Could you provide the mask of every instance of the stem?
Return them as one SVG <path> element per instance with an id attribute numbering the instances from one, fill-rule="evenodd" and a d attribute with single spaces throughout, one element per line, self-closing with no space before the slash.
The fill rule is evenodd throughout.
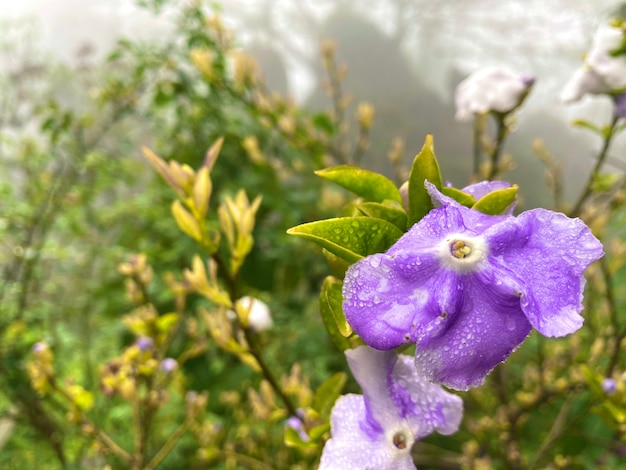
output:
<path id="1" fill-rule="evenodd" d="M 297 416 L 297 409 L 291 401 L 289 397 L 285 394 L 277 380 L 270 369 L 267 365 L 262 355 L 255 338 L 254 333 L 250 328 L 242 328 L 247 342 L 249 346 L 249 351 L 254 357 L 262 371 L 264 378 L 269 382 L 271 386 L 281 399 L 291 416 Z"/>
<path id="2" fill-rule="evenodd" d="M 569 217 L 578 217 L 580 214 L 583 206 L 592 192 L 592 187 L 594 179 L 596 178 L 608 154 L 608 149 L 615 134 L 615 128 L 619 118 L 618 114 L 614 114 L 611 123 L 606 132 L 603 145 L 595 165 L 579 198 L 571 212 Z"/>
<path id="3" fill-rule="evenodd" d="M 566 427 L 566 420 L 574 397 L 570 395 L 565 401 L 561 407 L 557 416 L 546 437 L 543 441 L 540 448 L 536 454 L 529 468 L 531 469 L 538 468 L 537 466 L 546 453 L 547 451 L 558 438 Z"/>
<path id="4" fill-rule="evenodd" d="M 484 125 L 483 116 L 475 115 L 473 123 L 473 180 L 480 181 L 480 165 L 482 154 L 482 146 L 481 142 Z"/>
<path id="5" fill-rule="evenodd" d="M 497 129 L 495 145 L 490 157 L 490 167 L 487 180 L 492 181 L 498 173 L 498 165 L 504 144 L 505 139 L 508 133 L 508 128 L 505 122 L 505 115 L 498 114 L 494 115 L 497 125 Z"/>
<path id="6" fill-rule="evenodd" d="M 92 429 L 97 439 L 114 454 L 116 455 L 128 463 L 133 462 L 133 456 L 116 443 L 110 436 L 95 425 L 80 408 L 76 408 L 79 414 L 82 422 Z M 51 382 L 52 388 L 68 401 L 73 404 L 74 402 L 72 397 L 63 389 L 59 387 L 52 380 Z"/>
<path id="7" fill-rule="evenodd" d="M 188 417 L 176 430 L 165 443 L 156 454 L 144 468 L 143 470 L 152 470 L 156 468 L 161 462 L 172 450 L 185 433 L 189 427 L 191 420 L 192 419 Z"/>
<path id="8" fill-rule="evenodd" d="M 620 343 L 626 334 L 626 330 L 620 331 L 619 322 L 618 318 L 619 314 L 614 293 L 613 282 L 606 257 L 603 257 L 600 261 L 600 268 L 605 285 L 605 294 L 609 310 L 610 317 L 613 328 L 613 348 L 610 354 L 609 364 L 605 373 L 605 376 L 610 377 L 618 362 L 620 350 Z"/>

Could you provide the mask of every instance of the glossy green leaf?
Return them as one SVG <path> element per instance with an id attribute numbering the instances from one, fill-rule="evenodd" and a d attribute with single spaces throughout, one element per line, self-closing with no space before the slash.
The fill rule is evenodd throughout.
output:
<path id="1" fill-rule="evenodd" d="M 395 184 L 386 177 L 378 173 L 372 172 L 355 166 L 345 165 L 339 165 L 314 172 L 319 176 L 337 184 L 368 201 L 377 202 L 382 202 L 386 199 L 392 200 L 401 203 L 402 201 L 399 191 Z"/>
<path id="2" fill-rule="evenodd" d="M 472 207 L 476 202 L 473 196 L 458 189 L 451 187 L 447 187 L 443 186 L 441 191 L 444 195 L 449 197 L 453 199 L 462 205 L 466 207 Z"/>
<path id="3" fill-rule="evenodd" d="M 344 351 L 350 347 L 347 337 L 353 332 L 345 317 L 342 307 L 342 282 L 336 278 L 331 276 L 327 276 L 323 284 L 320 294 L 320 311 L 322 319 L 331 339 L 339 351 Z"/>
<path id="4" fill-rule="evenodd" d="M 472 209 L 477 210 L 488 215 L 501 215 L 515 202 L 518 189 L 518 185 L 513 185 L 512 187 L 493 191 L 480 198 L 472 207 Z"/>
<path id="5" fill-rule="evenodd" d="M 301 225 L 289 229 L 287 233 L 312 241 L 339 257 L 349 262 L 354 263 L 365 256 L 379 252 L 386 251 L 403 233 L 398 227 L 382 219 L 366 217 L 346 217 L 322 220 Z"/>
<path id="6" fill-rule="evenodd" d="M 337 372 L 322 383 L 316 391 L 313 400 L 313 409 L 317 411 L 321 417 L 325 420 L 330 416 L 330 413 L 334 404 L 340 395 L 347 381 L 347 375 L 343 372 Z"/>
<path id="7" fill-rule="evenodd" d="M 361 212 L 370 217 L 379 218 L 388 221 L 402 230 L 406 227 L 407 221 L 407 215 L 399 202 L 387 200 L 383 203 L 367 202 L 362 203 L 357 206 Z"/>
<path id="8" fill-rule="evenodd" d="M 420 152 L 415 158 L 411 170 L 409 178 L 408 197 L 409 202 L 408 219 L 408 226 L 411 226 L 425 216 L 433 207 L 431 198 L 425 187 L 425 181 L 431 182 L 437 189 L 442 190 L 442 179 L 438 163 L 435 155 L 432 135 L 427 135 L 423 146 Z"/>

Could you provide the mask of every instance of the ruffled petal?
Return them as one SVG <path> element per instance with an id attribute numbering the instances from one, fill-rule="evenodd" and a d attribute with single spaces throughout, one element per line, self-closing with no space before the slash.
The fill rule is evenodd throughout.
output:
<path id="1" fill-rule="evenodd" d="M 421 335 L 417 340 L 415 361 L 418 372 L 430 380 L 458 390 L 464 390 L 483 384 L 486 376 L 496 365 L 506 360 L 514 349 L 521 344 L 531 331 L 531 326 L 520 307 L 520 300 L 516 293 L 516 288 L 513 282 L 502 281 L 497 270 L 485 269 L 479 272 L 463 277 L 458 296 L 463 298 L 462 306 L 459 311 L 440 316 L 420 331 Z"/>
<path id="2" fill-rule="evenodd" d="M 363 431 L 362 421 L 366 413 L 365 398 L 360 395 L 349 394 L 339 398 L 333 408 L 331 415 L 331 431 L 332 437 L 326 443 L 321 458 L 319 470 L 364 470 L 369 469 L 392 470 L 412 470 L 416 468 L 412 461 L 410 452 L 398 452 L 385 443 L 385 434 L 381 433 L 373 436 Z"/>
<path id="3" fill-rule="evenodd" d="M 452 434 L 458 430 L 463 415 L 463 404 L 461 398 L 444 390 L 441 386 L 428 381 L 416 372 L 413 358 L 405 355 L 400 355 L 393 369 L 390 387 L 390 393 L 393 400 L 402 417 L 406 419 L 416 439 L 420 439 L 435 431 L 445 435 Z"/>
<path id="4" fill-rule="evenodd" d="M 572 333 L 581 327 L 584 318 L 580 315 L 582 308 L 583 291 L 585 283 L 583 272 L 593 262 L 601 258 L 604 254 L 602 245 L 580 219 L 571 219 L 562 214 L 543 209 L 535 209 L 523 213 L 517 217 L 515 230 L 501 233 L 499 237 L 508 239 L 508 243 L 492 243 L 502 248 L 495 254 L 500 256 L 501 264 L 510 268 L 525 285 L 521 298 L 521 307 L 532 326 L 545 336 L 562 336 Z"/>

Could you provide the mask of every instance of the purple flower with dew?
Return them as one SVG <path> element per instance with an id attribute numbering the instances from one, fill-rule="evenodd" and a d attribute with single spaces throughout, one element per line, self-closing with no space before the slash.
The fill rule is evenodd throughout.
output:
<path id="1" fill-rule="evenodd" d="M 346 273 L 343 289 L 343 308 L 348 322 L 367 344 L 379 350 L 393 349 L 404 344 L 416 343 L 415 363 L 419 372 L 430 380 L 461 390 L 481 385 L 489 372 L 523 342 L 533 327 L 546 336 L 563 336 L 578 330 L 584 321 L 581 312 L 585 280 L 582 274 L 589 264 L 603 256 L 602 245 L 582 221 L 546 209 L 533 209 L 516 216 L 489 216 L 464 207 L 439 193 L 431 183 L 426 183 L 437 207 L 416 224 L 385 253 L 371 255 L 352 265 Z"/>
<path id="2" fill-rule="evenodd" d="M 154 346 L 154 342 L 152 338 L 144 336 L 140 336 L 136 341 L 136 344 L 140 350 L 140 351 L 144 352 L 149 350 Z"/>
<path id="3" fill-rule="evenodd" d="M 178 364 L 176 360 L 168 357 L 169 358 L 164 358 L 161 362 L 160 367 L 162 371 L 166 373 L 170 373 L 174 371 L 178 366 Z"/>
<path id="4" fill-rule="evenodd" d="M 606 395 L 610 396 L 614 394 L 616 390 L 616 385 L 617 385 L 615 380 L 611 378 L 606 378 L 602 381 L 601 385 L 602 389 Z"/>
<path id="5" fill-rule="evenodd" d="M 340 397 L 334 405 L 331 415 L 331 438 L 326 442 L 321 459 L 319 470 L 348 470 L 369 468 L 380 470 L 403 470 L 416 469 L 410 453 L 414 442 L 435 431 L 447 435 L 457 431 L 462 417 L 463 405 L 459 397 L 445 391 L 441 386 L 428 382 L 416 373 L 412 358 L 389 351 L 378 351 L 367 346 L 361 346 L 345 352 L 352 373 L 363 390 L 363 395 L 350 394 Z"/>

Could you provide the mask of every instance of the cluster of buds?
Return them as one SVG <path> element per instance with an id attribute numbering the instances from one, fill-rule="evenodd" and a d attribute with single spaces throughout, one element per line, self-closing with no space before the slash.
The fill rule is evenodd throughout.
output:
<path id="1" fill-rule="evenodd" d="M 210 173 L 221 149 L 223 139 L 218 139 L 208 150 L 203 163 L 199 170 L 194 171 L 190 166 L 173 161 L 168 163 L 149 149 L 145 148 L 143 150 L 145 156 L 153 167 L 163 178 L 168 185 L 176 192 L 180 199 L 173 202 L 172 207 L 172 213 L 180 229 L 210 252 L 216 252 L 219 241 L 219 232 L 208 233 L 206 226 L 205 217 L 207 213 L 212 191 L 212 185 L 210 177 Z"/>
<path id="2" fill-rule="evenodd" d="M 33 389 L 43 395 L 50 391 L 55 380 L 54 359 L 54 355 L 48 344 L 44 342 L 36 342 L 32 349 L 34 359 L 27 364 L 27 369 Z"/>
<path id="3" fill-rule="evenodd" d="M 232 65 L 232 72 L 236 91 L 242 92 L 249 88 L 253 88 L 259 80 L 260 74 L 260 70 L 258 64 L 252 56 L 241 50 L 233 50 L 229 53 Z"/>
<path id="4" fill-rule="evenodd" d="M 125 280 L 127 296 L 131 301 L 139 304 L 147 302 L 147 288 L 153 277 L 153 269 L 147 262 L 147 258 L 145 254 L 138 254 L 130 257 L 128 261 L 120 264 L 117 271 L 128 278 Z"/>
<path id="5" fill-rule="evenodd" d="M 219 207 L 218 212 L 221 227 L 226 239 L 231 255 L 229 270 L 231 275 L 235 276 L 238 272 L 246 257 L 253 247 L 254 241 L 252 235 L 255 223 L 255 216 L 261 202 L 261 197 L 257 196 L 251 204 L 244 190 L 240 190 L 237 194 L 235 198 L 227 197 L 224 204 Z"/>
<path id="6" fill-rule="evenodd" d="M 154 341 L 158 348 L 164 343 L 179 320 L 179 314 L 171 312 L 160 316 L 151 304 L 147 304 L 136 309 L 129 314 L 123 317 L 123 322 L 131 332 L 135 334 L 138 338 L 145 337 Z"/>
<path id="7" fill-rule="evenodd" d="M 193 48 L 190 53 L 190 59 L 194 65 L 210 83 L 215 80 L 216 76 L 214 69 L 214 64 L 216 57 L 215 53 L 211 49 L 205 48 Z"/>
<path id="8" fill-rule="evenodd" d="M 205 18 L 205 24 L 209 30 L 210 33 L 217 46 L 224 50 L 227 50 L 231 48 L 234 41 L 234 33 L 225 26 L 220 15 L 215 14 Z"/>
<path id="9" fill-rule="evenodd" d="M 203 317 L 210 335 L 218 346 L 224 350 L 238 357 L 241 362 L 247 365 L 255 371 L 260 373 L 260 366 L 251 351 L 243 329 L 234 327 L 231 319 L 226 308 L 222 307 L 211 311 L 201 308 L 198 313 Z"/>

